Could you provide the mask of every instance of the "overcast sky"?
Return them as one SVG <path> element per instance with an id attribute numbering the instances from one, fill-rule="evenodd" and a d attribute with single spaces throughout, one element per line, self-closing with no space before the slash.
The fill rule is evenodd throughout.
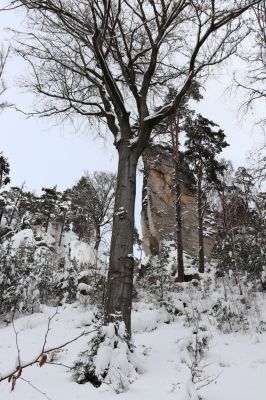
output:
<path id="1" fill-rule="evenodd" d="M 84 171 L 105 170 L 116 170 L 116 156 L 111 139 L 104 141 L 100 139 L 95 140 L 95 133 L 92 127 L 78 126 L 74 127 L 69 124 L 64 126 L 53 126 L 54 122 L 46 119 L 29 119 L 14 110 L 7 110 L 0 115 L 0 149 L 9 159 L 11 167 L 11 177 L 12 185 L 20 185 L 24 180 L 28 189 L 38 191 L 44 186 L 57 185 L 60 190 L 70 186 L 77 181 Z M 262 110 L 255 110 L 255 116 L 250 113 L 242 121 L 238 121 L 238 107 L 240 103 L 239 96 L 230 96 L 224 92 L 230 81 L 231 69 L 223 71 L 218 78 L 209 80 L 203 100 L 197 106 L 197 110 L 220 125 L 225 131 L 230 147 L 225 150 L 224 157 L 231 159 L 235 167 L 244 164 L 247 152 L 258 143 L 264 140 L 261 130 L 254 127 L 254 123 L 262 114 Z M 7 94 L 8 99 L 22 107 L 34 103 L 34 99 L 30 93 L 23 93 L 16 85 L 17 78 L 25 69 L 23 62 L 13 57 L 7 65 L 6 74 L 6 80 L 9 87 Z M 4 28 L 9 26 L 19 28 L 21 22 L 16 14 L 8 13 L 0 13 L 0 42 L 4 44 L 9 35 Z"/>

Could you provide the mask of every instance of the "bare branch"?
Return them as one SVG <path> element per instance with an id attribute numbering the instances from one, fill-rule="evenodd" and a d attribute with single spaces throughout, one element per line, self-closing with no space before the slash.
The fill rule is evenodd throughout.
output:
<path id="1" fill-rule="evenodd" d="M 96 328 L 89 331 L 84 331 L 80 334 L 74 338 L 67 341 L 62 344 L 50 348 L 46 348 L 48 333 L 49 335 L 51 320 L 58 314 L 57 310 L 51 317 L 49 317 L 47 329 L 44 337 L 44 341 L 40 353 L 30 361 L 25 363 L 22 363 L 19 356 L 18 364 L 14 370 L 4 375 L 0 375 L 0 382 L 5 380 L 12 381 L 12 386 L 13 390 L 17 379 L 21 378 L 22 371 L 26 368 L 35 364 L 39 364 L 40 360 L 44 354 L 48 354 L 65 347 L 70 344 L 80 339 L 80 338 L 88 335 L 99 330 L 100 326 Z M 16 344 L 18 352 L 18 356 L 20 353 L 20 349 L 19 351 L 17 340 L 17 333 L 16 336 Z"/>

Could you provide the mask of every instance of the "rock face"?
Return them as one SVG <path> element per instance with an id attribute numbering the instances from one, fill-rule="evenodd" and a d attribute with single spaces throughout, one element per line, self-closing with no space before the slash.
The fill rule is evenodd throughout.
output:
<path id="1" fill-rule="evenodd" d="M 157 145 L 148 149 L 143 156 L 144 168 L 143 197 L 141 220 L 142 224 L 143 244 L 145 255 L 155 255 L 160 254 L 161 247 L 163 240 L 175 241 L 176 234 L 175 211 L 175 194 L 173 178 L 174 168 L 173 160 L 170 149 Z M 196 213 L 196 200 L 195 191 L 193 188 L 193 177 L 187 167 L 182 163 L 180 174 L 181 188 L 182 193 L 181 197 L 183 230 L 183 243 L 184 251 L 191 255 L 197 255 L 198 251 L 198 223 Z M 206 221 L 205 226 L 208 233 L 204 241 L 205 255 L 209 255 L 214 245 L 215 240 L 213 226 L 211 222 Z M 207 220 L 211 220 L 210 215 Z"/>

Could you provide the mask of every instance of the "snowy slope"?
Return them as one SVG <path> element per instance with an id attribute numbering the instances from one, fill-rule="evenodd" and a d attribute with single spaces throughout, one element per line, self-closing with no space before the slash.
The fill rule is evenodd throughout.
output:
<path id="1" fill-rule="evenodd" d="M 191 383 L 191 373 L 188 367 L 185 345 L 193 336 L 192 327 L 185 327 L 183 317 L 178 317 L 174 322 L 161 310 L 139 304 L 138 311 L 133 311 L 133 323 L 134 341 L 143 372 L 131 386 L 118 397 L 123 400 L 146 400 L 150 398 L 154 400 L 175 399 L 183 400 L 196 399 Z M 208 378 L 214 381 L 197 392 L 206 400 L 251 400 L 265 400 L 266 386 L 266 333 L 258 334 L 251 332 L 245 335 L 240 333 L 224 334 L 218 333 L 215 327 L 209 327 L 209 334 L 211 338 L 210 348 L 206 353 L 203 364 L 206 379 L 196 385 L 198 388 L 205 385 Z M 11 384 L 6 381 L 0 382 L 0 400 L 38 400 L 46 397 L 52 400 L 107 400 L 116 398 L 117 394 L 106 384 L 97 389 L 90 384 L 79 385 L 73 381 L 72 376 L 67 367 L 72 365 L 81 350 L 85 350 L 89 337 L 83 337 L 57 353 L 54 358 L 54 363 L 65 364 L 62 366 L 45 364 L 41 369 L 37 364 L 24 370 L 22 377 L 30 382 L 19 380 L 16 385 L 15 390 L 11 392 Z M 85 330 L 90 330 L 93 317 L 93 309 L 85 311 L 78 305 L 66 305 L 59 308 L 58 313 L 52 321 L 47 343 L 48 347 L 56 346 L 75 337 Z M 40 351 L 47 328 L 48 319 L 56 309 L 44 307 L 43 312 L 20 318 L 15 321 L 22 361 L 33 359 Z M 3 375 L 16 365 L 17 354 L 14 329 L 11 325 L 0 327 L 0 374 Z M 266 308 L 266 303 L 264 299 L 261 304 L 262 308 Z"/>

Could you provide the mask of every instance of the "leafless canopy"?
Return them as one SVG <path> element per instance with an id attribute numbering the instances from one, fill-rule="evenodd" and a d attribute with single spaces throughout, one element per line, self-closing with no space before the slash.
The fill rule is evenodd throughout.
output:
<path id="1" fill-rule="evenodd" d="M 236 51 L 238 45 L 246 34 L 243 13 L 253 5 L 260 4 L 260 0 L 112 0 L 12 0 L 6 8 L 26 7 L 30 21 L 29 30 L 18 37 L 18 52 L 31 64 L 32 72 L 31 88 L 46 99 L 38 113 L 44 116 L 48 116 L 62 113 L 66 115 L 76 114 L 99 119 L 105 123 L 114 136 L 116 145 L 121 139 L 130 140 L 137 156 L 143 151 L 153 127 L 165 117 L 174 113 L 194 78 L 198 79 L 209 72 L 209 68 L 223 61 Z M 167 83 L 177 88 L 177 95 L 169 104 L 163 104 Z"/>
<path id="2" fill-rule="evenodd" d="M 133 252 L 134 216 L 136 189 L 136 172 L 138 160 L 147 145 L 154 127 L 168 116 L 175 114 L 193 81 L 207 75 L 210 68 L 222 62 L 235 52 L 247 33 L 244 12 L 263 0 L 37 0 L 3 0 L 9 3 L 8 9 L 21 7 L 28 12 L 29 29 L 18 36 L 18 51 L 32 67 L 32 79 L 29 86 L 45 100 L 38 112 L 42 116 L 79 114 L 89 118 L 104 122 L 113 135 L 118 154 L 118 165 L 117 182 L 105 306 L 105 322 L 112 322 L 119 316 L 123 317 L 129 337 L 131 332 L 131 317 L 134 261 Z M 165 101 L 168 84 L 175 88 L 176 94 L 170 101 Z"/>
<path id="3" fill-rule="evenodd" d="M 9 52 L 9 50 L 6 50 L 2 47 L 0 50 L 0 98 L 6 90 L 6 88 L 3 77 L 4 70 Z M 0 111 L 8 105 L 5 102 L 1 102 L 0 100 Z"/>
<path id="4" fill-rule="evenodd" d="M 245 111 L 250 107 L 258 100 L 262 101 L 266 106 L 266 2 L 265 0 L 253 7 L 253 13 L 251 21 L 251 31 L 252 37 L 250 50 L 244 49 L 244 54 L 242 54 L 242 58 L 247 62 L 247 73 L 245 79 L 241 80 L 236 78 L 237 85 L 246 91 L 247 96 L 243 106 Z M 259 122 L 266 123 L 266 116 Z"/>

